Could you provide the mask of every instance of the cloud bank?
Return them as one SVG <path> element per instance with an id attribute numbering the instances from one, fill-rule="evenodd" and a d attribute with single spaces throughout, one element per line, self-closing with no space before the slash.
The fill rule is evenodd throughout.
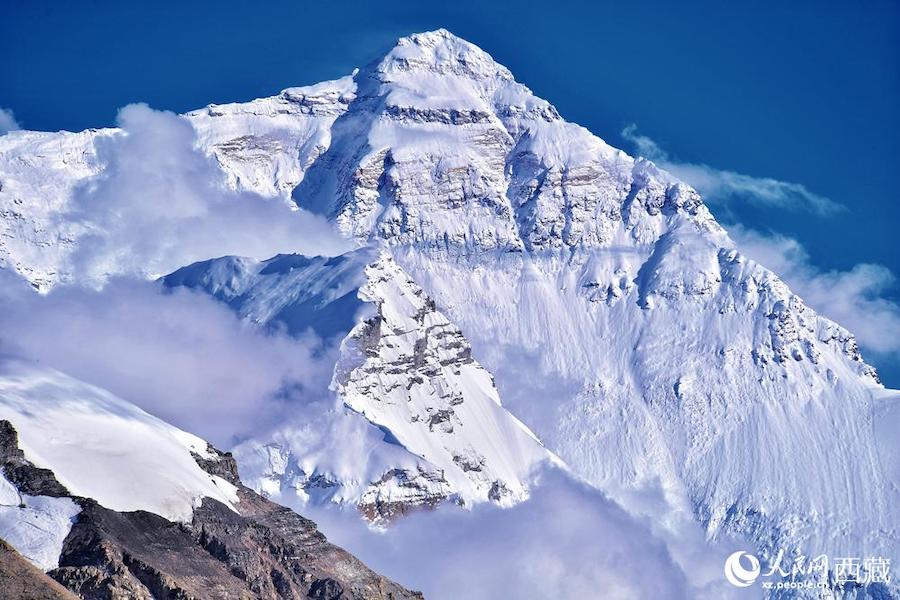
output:
<path id="1" fill-rule="evenodd" d="M 268 332 L 238 319 L 230 309 L 207 296 L 181 289 L 167 293 L 156 283 L 134 280 L 113 280 L 101 291 L 62 285 L 44 296 L 34 293 L 19 277 L 0 271 L 0 349 L 5 354 L 40 362 L 91 384 L 98 385 L 170 423 L 204 437 L 225 448 L 251 434 L 263 433 L 281 423 L 291 414 L 323 415 L 334 408 L 334 397 L 328 391 L 336 349 L 311 334 L 296 339 L 278 332 Z"/>
<path id="2" fill-rule="evenodd" d="M 621 135 L 635 147 L 637 154 L 655 162 L 659 166 L 697 189 L 708 202 L 724 204 L 737 200 L 749 201 L 760 205 L 795 210 L 805 210 L 820 214 L 831 214 L 845 209 L 841 204 L 813 192 L 800 184 L 762 177 L 755 177 L 731 171 L 717 169 L 705 164 L 684 163 L 673 160 L 659 144 L 647 136 L 640 134 L 635 124 L 630 124 L 622 130 Z"/>
<path id="3" fill-rule="evenodd" d="M 597 491 L 552 468 L 541 474 L 531 499 L 505 510 L 492 505 L 478 505 L 468 511 L 449 506 L 432 512 L 421 512 L 405 517 L 385 531 L 374 531 L 364 526 L 355 515 L 335 510 L 305 509 L 331 540 L 347 548 L 374 569 L 425 593 L 425 597 L 439 600 L 515 598 L 523 600 L 553 598 L 727 598 L 735 588 L 727 589 L 720 572 L 721 563 L 716 555 L 716 584 L 711 588 L 692 587 L 693 571 L 687 574 L 673 561 L 665 544 L 655 537 L 649 528 Z"/>
<path id="4" fill-rule="evenodd" d="M 883 354 L 900 353 L 900 305 L 883 296 L 895 283 L 896 278 L 891 271 L 882 265 L 862 263 L 846 271 L 823 271 L 810 263 L 808 254 L 797 240 L 777 234 L 765 234 L 736 225 L 729 228 L 729 232 L 742 252 L 778 274 L 794 291 L 819 313 L 837 322 L 852 332 L 865 350 Z"/>
<path id="5" fill-rule="evenodd" d="M 14 117 L 12 110 L 0 107 L 0 135 L 3 135 L 11 131 L 19 130 L 21 127 Z"/>
<path id="6" fill-rule="evenodd" d="M 196 147 L 196 132 L 188 121 L 173 113 L 153 110 L 144 104 L 132 104 L 120 110 L 117 120 L 123 133 L 97 139 L 98 158 L 107 166 L 98 176 L 82 183 L 74 191 L 70 209 L 57 217 L 61 225 L 75 221 L 84 231 L 70 260 L 73 277 L 100 282 L 113 275 L 159 276 L 196 261 L 230 254 L 266 258 L 280 252 L 335 255 L 349 249 L 349 244 L 336 233 L 325 219 L 288 205 L 279 199 L 271 199 L 247 192 L 237 192 L 227 188 L 223 172 L 213 160 Z"/>

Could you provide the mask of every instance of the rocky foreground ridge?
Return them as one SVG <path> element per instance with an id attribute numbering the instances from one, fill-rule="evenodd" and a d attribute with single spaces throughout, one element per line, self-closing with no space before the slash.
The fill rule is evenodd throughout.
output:
<path id="1" fill-rule="evenodd" d="M 101 420 L 119 429 L 132 424 L 132 436 L 140 439 L 145 428 L 175 435 L 174 446 L 191 460 L 212 485 L 225 491 L 225 496 L 193 495 L 193 509 L 186 517 L 160 516 L 161 509 L 117 510 L 109 507 L 120 500 L 107 488 L 98 493 L 101 501 L 78 492 L 92 483 L 78 480 L 75 492 L 62 483 L 54 469 L 38 466 L 27 457 L 38 456 L 45 462 L 54 443 L 66 444 L 65 434 L 78 426 L 35 437 L 35 424 L 16 412 L 22 406 L 39 407 L 39 402 L 17 404 L 9 389 L 2 389 L 0 399 L 0 533 L 11 545 L 0 549 L 0 598 L 21 598 L 19 590 L 40 598 L 127 599 L 328 599 L 410 599 L 423 597 L 377 574 L 346 551 L 328 542 L 313 522 L 280 505 L 267 500 L 242 484 L 234 457 L 210 446 L 200 447 L 193 438 L 143 413 L 125 414 L 126 405 L 103 406 L 93 397 L 87 406 Z M 167 474 L 141 472 L 142 462 L 132 454 L 171 451 L 146 445 L 110 447 L 111 439 L 100 445 L 101 452 L 123 457 L 132 466 L 117 475 L 125 480 L 165 488 Z M 86 393 L 60 374 L 47 374 L 73 394 Z M 74 471 L 73 463 L 51 458 L 67 482 Z M 112 474 L 104 468 L 101 454 L 96 462 L 96 482 L 105 483 Z M 191 489 L 192 482 L 175 468 L 177 490 Z M 19 422 L 29 436 L 23 444 L 13 421 Z M 46 570 L 46 576 L 23 561 L 19 553 Z M 89 434 L 77 443 L 87 449 L 93 447 Z M 170 496 L 162 507 L 175 510 Z M 145 417 L 144 422 L 134 423 L 135 415 Z M 35 371 L 29 371 L 25 378 L 36 379 Z"/>
<path id="2" fill-rule="evenodd" d="M 51 471 L 33 466 L 18 447 L 18 435 L 10 422 L 0 420 L 0 461 L 4 475 L 22 495 L 72 498 L 81 510 L 64 543 L 58 567 L 48 571 L 49 579 L 29 567 L 6 542 L 0 551 L 0 598 L 25 598 L 23 594 L 49 598 L 72 598 L 65 590 L 87 600 L 99 599 L 218 598 L 252 599 L 259 598 L 311 598 L 321 600 L 423 598 L 421 594 L 409 591 L 370 570 L 346 551 L 328 542 L 313 522 L 280 505 L 274 504 L 242 485 L 232 456 L 209 447 L 215 459 L 197 459 L 200 467 L 233 483 L 238 488 L 238 513 L 215 500 L 205 497 L 188 524 L 174 523 L 147 511 L 120 512 L 104 508 L 93 499 L 73 496 L 56 479 Z"/>

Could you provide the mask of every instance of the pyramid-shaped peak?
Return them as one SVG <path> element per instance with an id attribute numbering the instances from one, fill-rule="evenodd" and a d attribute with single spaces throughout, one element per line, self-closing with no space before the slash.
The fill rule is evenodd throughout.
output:
<path id="1" fill-rule="evenodd" d="M 378 71 L 384 74 L 419 73 L 452 74 L 476 79 L 497 78 L 512 81 L 512 75 L 506 68 L 495 62 L 491 56 L 477 46 L 442 28 L 432 31 L 414 34 L 399 39 L 397 43 L 378 65 Z"/>
<path id="2" fill-rule="evenodd" d="M 415 33 L 399 39 L 397 45 L 401 46 L 413 44 L 425 47 L 450 46 L 459 45 L 475 49 L 477 51 L 481 51 L 475 45 L 457 36 L 444 28 L 440 28 L 435 30 L 423 32 Z"/>

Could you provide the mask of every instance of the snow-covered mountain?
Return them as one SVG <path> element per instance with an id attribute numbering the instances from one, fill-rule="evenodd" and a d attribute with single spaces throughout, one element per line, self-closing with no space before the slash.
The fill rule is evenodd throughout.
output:
<path id="1" fill-rule="evenodd" d="M 328 543 L 311 522 L 256 495 L 241 483 L 231 454 L 223 454 L 199 438 L 167 424 L 107 392 L 53 370 L 14 360 L 4 360 L 0 366 L 0 537 L 22 555 L 82 598 L 244 598 L 307 597 L 422 598 L 375 574 L 343 550 Z M 0 597 L 23 581 L 2 566 Z"/>
<path id="2" fill-rule="evenodd" d="M 332 388 L 343 403 L 384 432 L 378 466 L 365 465 L 339 476 L 272 440 L 254 440 L 243 474 L 262 489 L 311 489 L 310 481 L 346 487 L 338 499 L 359 503 L 379 470 L 402 470 L 388 497 L 423 503 L 455 493 L 470 501 L 525 497 L 529 467 L 555 453 L 572 472 L 637 512 L 650 513 L 664 528 L 677 514 L 691 514 L 712 538 L 737 535 L 767 554 L 782 548 L 837 555 L 900 555 L 898 395 L 880 387 L 874 369 L 864 362 L 852 334 L 810 308 L 772 272 L 742 255 L 693 189 L 644 159 L 631 157 L 562 117 L 478 48 L 442 30 L 402 38 L 386 56 L 347 77 L 243 104 L 213 105 L 184 116 L 196 129 L 198 146 L 217 161 L 230 187 L 285 201 L 325 217 L 362 249 L 337 258 L 276 257 L 222 258 L 184 268 L 165 281 L 206 291 L 232 306 L 249 321 L 343 339 Z M 79 134 L 15 132 L 0 138 L 0 260 L 44 290 L 66 276 L 67 258 L 83 233 L 59 220 L 74 187 L 103 172 L 95 140 L 121 133 L 104 129 Z"/>

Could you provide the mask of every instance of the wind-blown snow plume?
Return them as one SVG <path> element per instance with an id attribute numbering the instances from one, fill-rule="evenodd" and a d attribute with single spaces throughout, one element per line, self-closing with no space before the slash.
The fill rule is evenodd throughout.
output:
<path id="1" fill-rule="evenodd" d="M 11 110 L 0 107 L 0 135 L 3 135 L 11 131 L 20 130 L 20 125 L 16 120 L 12 111 Z"/>
<path id="2" fill-rule="evenodd" d="M 657 165 L 693 186 L 702 193 L 707 202 L 725 204 L 738 200 L 750 201 L 757 204 L 784 208 L 792 210 L 806 210 L 821 214 L 830 214 L 846 209 L 842 205 L 828 198 L 813 192 L 801 184 L 783 181 L 766 177 L 756 177 L 727 170 L 717 169 L 706 164 L 689 163 L 676 161 L 655 141 L 649 137 L 639 133 L 636 125 L 632 124 L 622 129 L 621 136 L 634 145 L 638 155 L 654 161 Z"/>

